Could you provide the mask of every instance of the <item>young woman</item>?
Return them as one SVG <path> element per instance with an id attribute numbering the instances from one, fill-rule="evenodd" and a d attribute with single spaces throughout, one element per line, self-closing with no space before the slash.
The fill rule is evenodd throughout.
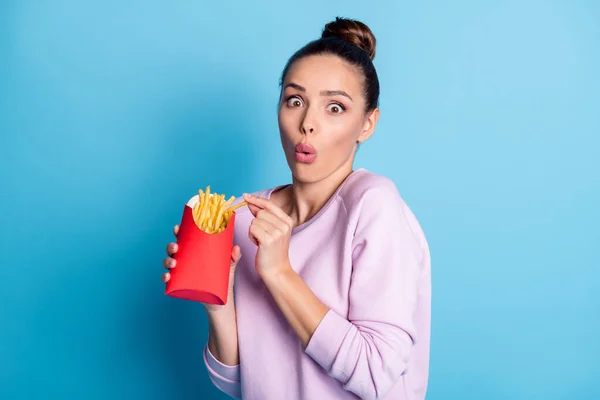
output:
<path id="1" fill-rule="evenodd" d="M 375 38 L 368 27 L 359 21 L 338 18 L 325 26 L 321 39 L 309 43 L 293 55 L 283 71 L 278 116 L 281 142 L 292 176 L 292 183 L 244 196 L 249 205 L 237 210 L 228 304 L 223 306 L 205 305 L 209 323 L 209 337 L 205 352 L 205 361 L 210 378 L 218 388 L 232 397 L 257 400 L 330 399 L 424 399 L 428 378 L 430 326 L 430 253 L 423 231 L 390 179 L 361 168 L 353 170 L 356 148 L 373 134 L 378 120 L 379 81 L 372 61 L 375 54 Z M 177 268 L 172 256 L 177 250 L 177 244 L 169 243 L 164 264 L 167 269 Z M 163 274 L 163 281 L 168 282 L 169 272 Z"/>

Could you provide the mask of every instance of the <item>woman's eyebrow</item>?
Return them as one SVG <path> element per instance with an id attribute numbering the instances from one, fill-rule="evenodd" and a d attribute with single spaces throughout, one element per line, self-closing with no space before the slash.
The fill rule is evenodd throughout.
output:
<path id="1" fill-rule="evenodd" d="M 284 89 L 288 88 L 289 87 L 296 89 L 299 91 L 304 92 L 306 92 L 306 89 L 300 85 L 292 82 L 286 85 Z"/>
<path id="2" fill-rule="evenodd" d="M 344 96 L 348 98 L 352 101 L 353 101 L 352 97 L 349 94 L 342 90 L 326 90 L 320 92 L 321 96 L 332 96 L 339 95 Z M 306 92 L 306 89 L 302 86 L 298 84 L 291 82 L 286 85 L 284 89 L 290 87 L 295 89 L 301 92 Z"/>
<path id="3" fill-rule="evenodd" d="M 340 90 L 328 90 L 324 91 L 320 91 L 322 92 L 320 94 L 323 96 L 332 96 L 339 95 L 344 96 L 348 98 L 352 101 L 353 101 L 352 97 L 344 91 Z"/>

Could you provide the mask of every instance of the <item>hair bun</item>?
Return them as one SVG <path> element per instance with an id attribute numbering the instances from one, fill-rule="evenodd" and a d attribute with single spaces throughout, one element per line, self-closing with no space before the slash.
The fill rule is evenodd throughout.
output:
<path id="1" fill-rule="evenodd" d="M 355 20 L 337 17 L 336 20 L 326 24 L 321 37 L 323 38 L 336 37 L 350 43 L 366 52 L 371 60 L 375 59 L 376 45 L 376 39 L 369 27 L 365 24 L 359 21 Z"/>

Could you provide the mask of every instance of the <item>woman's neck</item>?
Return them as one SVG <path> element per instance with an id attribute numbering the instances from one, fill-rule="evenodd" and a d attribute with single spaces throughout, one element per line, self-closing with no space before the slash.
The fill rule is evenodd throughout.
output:
<path id="1" fill-rule="evenodd" d="M 348 176 L 353 173 L 351 164 L 349 167 L 339 169 L 329 176 L 320 181 L 312 183 L 301 182 L 294 178 L 291 185 L 280 192 L 278 198 L 273 200 L 295 221 L 294 227 L 300 225 L 309 220 L 318 213 Z"/>

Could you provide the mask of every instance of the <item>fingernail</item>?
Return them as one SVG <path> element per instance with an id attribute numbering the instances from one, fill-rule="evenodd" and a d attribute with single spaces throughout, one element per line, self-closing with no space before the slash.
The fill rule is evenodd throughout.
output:
<path id="1" fill-rule="evenodd" d="M 246 193 L 244 193 L 243 196 L 245 198 L 249 198 L 252 196 L 250 194 Z"/>

